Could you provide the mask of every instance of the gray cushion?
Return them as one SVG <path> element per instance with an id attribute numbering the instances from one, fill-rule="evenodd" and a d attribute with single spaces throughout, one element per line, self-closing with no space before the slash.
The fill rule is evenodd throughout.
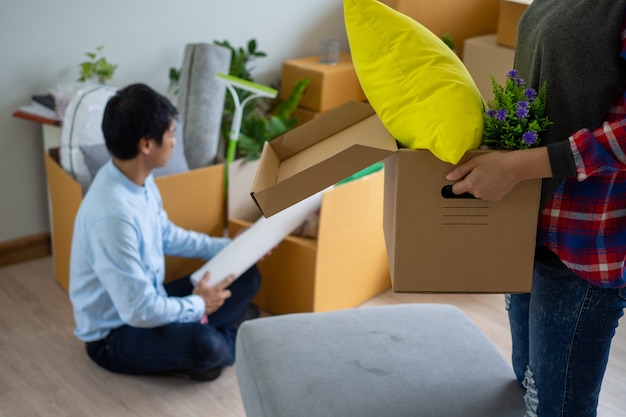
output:
<path id="1" fill-rule="evenodd" d="M 368 416 L 419 417 L 521 417 L 525 412 L 522 389 L 517 384 L 512 370 L 491 343 L 470 319 L 456 307 L 437 304 L 408 304 L 353 309 L 324 313 L 303 313 L 257 319 L 242 323 L 237 338 L 236 373 L 247 417 L 265 416 L 278 417 Z"/>

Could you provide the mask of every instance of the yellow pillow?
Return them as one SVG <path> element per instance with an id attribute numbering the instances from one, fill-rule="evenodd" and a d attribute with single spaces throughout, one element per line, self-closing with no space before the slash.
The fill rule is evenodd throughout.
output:
<path id="1" fill-rule="evenodd" d="M 467 150 L 478 148 L 481 142 L 483 127 L 483 99 L 469 72 L 454 52 L 438 37 L 416 21 L 376 0 L 344 0 L 345 23 L 353 61 L 358 78 L 367 98 L 387 129 L 403 146 L 415 149 L 428 149 L 441 160 L 456 164 Z"/>

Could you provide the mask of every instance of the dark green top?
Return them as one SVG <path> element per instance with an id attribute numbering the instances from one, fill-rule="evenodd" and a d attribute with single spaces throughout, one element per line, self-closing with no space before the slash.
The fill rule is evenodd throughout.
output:
<path id="1" fill-rule="evenodd" d="M 554 179 L 544 179 L 542 193 L 542 208 L 551 196 L 563 177 L 577 175 L 568 137 L 582 128 L 595 129 L 602 124 L 611 105 L 618 96 L 624 93 L 626 86 L 626 63 L 620 55 L 622 49 L 621 30 L 625 14 L 626 0 L 534 0 L 522 16 L 519 25 L 514 67 L 529 86 L 536 89 L 547 80 L 547 115 L 553 123 L 542 137 L 542 144 L 547 145 Z"/>

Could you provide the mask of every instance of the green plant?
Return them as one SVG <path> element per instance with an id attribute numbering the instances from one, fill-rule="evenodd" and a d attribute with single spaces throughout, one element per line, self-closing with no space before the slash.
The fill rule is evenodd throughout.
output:
<path id="1" fill-rule="evenodd" d="M 90 59 L 79 64 L 80 69 L 78 81 L 83 82 L 90 80 L 94 80 L 101 84 L 105 83 L 112 78 L 117 67 L 117 64 L 110 63 L 101 53 L 105 46 L 102 45 L 97 47 L 95 52 L 87 52 L 85 55 Z"/>
<path id="2" fill-rule="evenodd" d="M 257 50 L 257 43 L 255 39 L 252 39 L 247 42 L 246 48 L 242 47 L 235 48 L 227 41 L 214 41 L 214 44 L 220 46 L 230 49 L 231 53 L 231 63 L 228 74 L 249 81 L 254 81 L 251 74 L 253 69 L 250 65 L 255 59 L 267 56 L 267 53 Z M 232 97 L 226 94 L 221 125 L 221 132 L 224 137 L 228 137 L 228 133 L 230 130 L 234 109 L 234 103 Z M 247 119 L 248 115 L 254 110 L 260 100 L 257 100 L 248 104 L 243 110 L 243 120 Z M 251 93 L 244 91 L 240 91 L 239 99 L 242 101 Z"/>
<path id="3" fill-rule="evenodd" d="M 259 158 L 265 142 L 275 138 L 294 128 L 298 122 L 298 119 L 291 116 L 298 106 L 304 91 L 308 85 L 310 80 L 306 77 L 296 82 L 289 97 L 285 100 L 279 103 L 277 107 L 268 115 L 264 116 L 258 113 L 252 113 L 243 121 L 238 143 L 238 150 L 239 156 L 244 157 L 247 161 L 255 160 Z"/>
<path id="4" fill-rule="evenodd" d="M 490 149 L 508 150 L 525 149 L 537 146 L 540 141 L 540 135 L 552 123 L 545 114 L 547 90 L 547 85 L 544 81 L 537 92 L 532 88 L 526 88 L 524 80 L 520 78 L 516 70 L 512 70 L 507 73 L 505 86 L 499 85 L 491 75 L 491 80 L 495 99 L 489 101 L 484 116 L 483 144 Z"/>
<path id="5" fill-rule="evenodd" d="M 173 96 L 177 96 L 179 92 L 181 69 L 173 67 L 170 67 L 168 75 L 169 75 L 169 79 L 168 92 Z"/>
<path id="6" fill-rule="evenodd" d="M 214 41 L 215 44 L 219 46 L 225 47 L 231 50 L 231 63 L 229 73 L 234 76 L 251 81 L 253 81 L 251 74 L 252 68 L 248 66 L 254 59 L 268 56 L 265 52 L 259 51 L 257 49 L 257 43 L 255 39 L 250 39 L 245 50 L 243 47 L 235 48 L 227 41 Z"/>

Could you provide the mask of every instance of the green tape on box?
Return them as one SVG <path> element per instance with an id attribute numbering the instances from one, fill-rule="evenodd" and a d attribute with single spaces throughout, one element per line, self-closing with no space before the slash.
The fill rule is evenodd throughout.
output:
<path id="1" fill-rule="evenodd" d="M 338 186 L 363 177 L 376 172 L 380 170 L 384 167 L 384 162 L 378 162 L 373 164 L 366 168 L 340 181 L 336 185 Z"/>

